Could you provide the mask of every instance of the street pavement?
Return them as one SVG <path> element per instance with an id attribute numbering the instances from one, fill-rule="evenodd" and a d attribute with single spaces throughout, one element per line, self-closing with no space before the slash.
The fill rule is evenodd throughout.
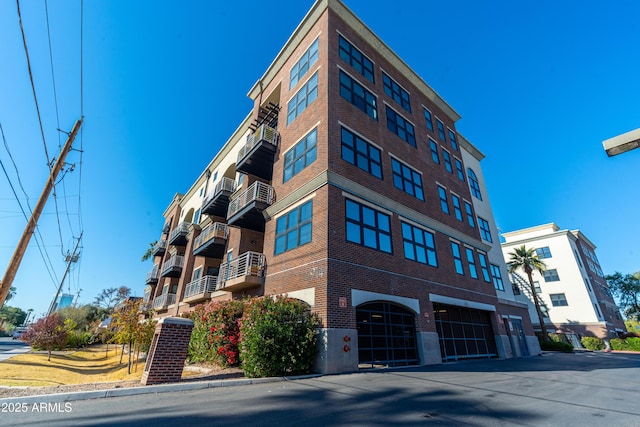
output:
<path id="1" fill-rule="evenodd" d="M 229 381 L 197 390 L 186 390 L 181 383 L 148 393 L 84 400 L 64 400 L 64 396 L 46 396 L 0 400 L 0 426 L 243 426 L 398 426 L 402 425 L 473 426 L 640 426 L 640 354 L 580 352 L 575 354 L 549 353 L 537 357 L 503 360 L 480 360 L 431 366 L 366 371 L 350 374 L 311 377 L 302 379 L 273 379 L 248 385 L 247 380 Z"/>
<path id="2" fill-rule="evenodd" d="M 22 341 L 18 340 L 14 340 L 10 337 L 0 337 L 0 362 L 16 355 L 28 352 L 30 348 L 27 344 Z"/>

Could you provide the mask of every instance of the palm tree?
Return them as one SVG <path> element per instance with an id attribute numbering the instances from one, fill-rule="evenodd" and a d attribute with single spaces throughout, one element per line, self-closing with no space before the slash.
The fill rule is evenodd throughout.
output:
<path id="1" fill-rule="evenodd" d="M 150 246 L 143 255 L 141 259 L 143 262 L 153 257 L 153 254 L 155 246 L 157 242 L 158 241 L 156 241 L 149 244 Z"/>
<path id="2" fill-rule="evenodd" d="M 533 282 L 532 273 L 535 270 L 541 273 L 546 270 L 546 266 L 544 262 L 538 258 L 537 254 L 533 248 L 527 249 L 524 245 L 518 248 L 514 248 L 513 252 L 509 253 L 510 258 L 508 264 L 509 273 L 514 273 L 519 269 L 523 269 L 528 278 L 537 314 L 539 319 L 542 335 L 542 339 L 546 341 L 548 339 L 538 296 Z"/>

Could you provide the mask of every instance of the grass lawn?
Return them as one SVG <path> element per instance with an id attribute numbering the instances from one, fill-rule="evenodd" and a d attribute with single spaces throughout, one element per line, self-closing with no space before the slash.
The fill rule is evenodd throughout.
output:
<path id="1" fill-rule="evenodd" d="M 48 386 L 133 380 L 140 380 L 144 367 L 144 361 L 138 362 L 137 370 L 134 362 L 131 375 L 127 373 L 127 354 L 124 355 L 122 364 L 120 364 L 120 348 L 113 345 L 109 346 L 108 355 L 104 345 L 96 345 L 77 351 L 68 351 L 52 352 L 51 361 L 47 361 L 47 352 L 28 353 L 12 357 L 0 363 L 0 386 Z"/>

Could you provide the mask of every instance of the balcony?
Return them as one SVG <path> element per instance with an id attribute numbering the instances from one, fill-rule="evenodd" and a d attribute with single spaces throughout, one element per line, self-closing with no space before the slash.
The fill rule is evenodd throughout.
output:
<path id="1" fill-rule="evenodd" d="M 225 177 L 223 177 L 220 182 L 217 183 L 212 191 L 208 192 L 204 199 L 201 211 L 204 214 L 219 216 L 223 218 L 226 214 L 229 202 L 229 196 L 235 191 L 236 185 L 235 180 Z"/>
<path id="2" fill-rule="evenodd" d="M 253 252 L 246 252 L 239 257 L 227 263 L 221 264 L 218 279 L 218 290 L 221 290 L 233 292 L 249 288 L 260 286 L 264 285 L 264 276 L 265 258 L 264 254 Z"/>
<path id="3" fill-rule="evenodd" d="M 153 302 L 153 309 L 156 310 L 162 310 L 167 309 L 168 306 L 175 304 L 176 300 L 176 294 L 163 294 L 163 295 L 156 297 Z"/>
<path id="4" fill-rule="evenodd" d="M 168 243 L 172 245 L 179 246 L 185 246 L 187 242 L 187 236 L 189 232 L 189 227 L 191 224 L 183 221 L 178 224 L 176 228 L 172 230 L 169 236 Z"/>
<path id="5" fill-rule="evenodd" d="M 265 224 L 265 220 L 261 212 L 275 202 L 275 193 L 272 186 L 261 182 L 256 181 L 248 188 L 236 198 L 230 202 L 227 214 L 227 224 L 263 232 Z"/>
<path id="6" fill-rule="evenodd" d="M 184 295 L 183 302 L 193 302 L 208 299 L 211 297 L 211 293 L 215 292 L 217 284 L 217 277 L 213 276 L 204 276 L 187 284 Z"/>
<path id="7" fill-rule="evenodd" d="M 161 256 L 165 253 L 167 245 L 167 241 L 163 239 L 156 242 L 153 248 L 153 252 L 152 252 L 154 256 Z"/>
<path id="8" fill-rule="evenodd" d="M 161 272 L 162 277 L 180 277 L 183 267 L 184 261 L 184 257 L 179 255 L 175 255 L 165 262 L 162 267 L 162 274 Z"/>
<path id="9" fill-rule="evenodd" d="M 200 235 L 194 239 L 194 243 L 193 254 L 199 256 L 221 259 L 223 256 L 226 244 L 228 228 L 226 224 L 217 222 L 216 222 L 203 229 Z"/>
<path id="10" fill-rule="evenodd" d="M 147 275 L 145 283 L 149 285 L 153 285 L 157 284 L 160 275 L 159 274 L 159 269 L 157 264 L 153 268 Z"/>
<path id="11" fill-rule="evenodd" d="M 264 124 L 252 134 L 247 136 L 247 141 L 238 154 L 236 165 L 236 170 L 256 176 L 269 181 L 272 179 L 274 158 L 279 140 L 279 133 L 274 129 Z"/>

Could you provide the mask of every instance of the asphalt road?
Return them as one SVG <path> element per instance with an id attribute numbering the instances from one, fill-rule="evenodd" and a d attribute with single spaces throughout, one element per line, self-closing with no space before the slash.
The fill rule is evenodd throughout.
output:
<path id="1" fill-rule="evenodd" d="M 17 354 L 20 354 L 29 351 L 28 345 L 22 341 L 18 340 L 14 340 L 10 337 L 0 337 L 0 361 L 5 360 Z M 0 416 L 0 421 L 2 418 Z"/>
<path id="2" fill-rule="evenodd" d="M 403 426 L 407 425 L 468 426 L 640 426 L 640 354 L 586 353 L 566 354 L 549 352 L 543 356 L 523 359 L 473 361 L 426 367 L 371 371 L 291 381 L 218 388 L 178 393 L 174 392 L 68 402 L 48 405 L 46 396 L 37 404 L 23 405 L 24 412 L 16 413 L 16 408 L 0 407 L 0 425 L 7 426 L 228 426 Z"/>

